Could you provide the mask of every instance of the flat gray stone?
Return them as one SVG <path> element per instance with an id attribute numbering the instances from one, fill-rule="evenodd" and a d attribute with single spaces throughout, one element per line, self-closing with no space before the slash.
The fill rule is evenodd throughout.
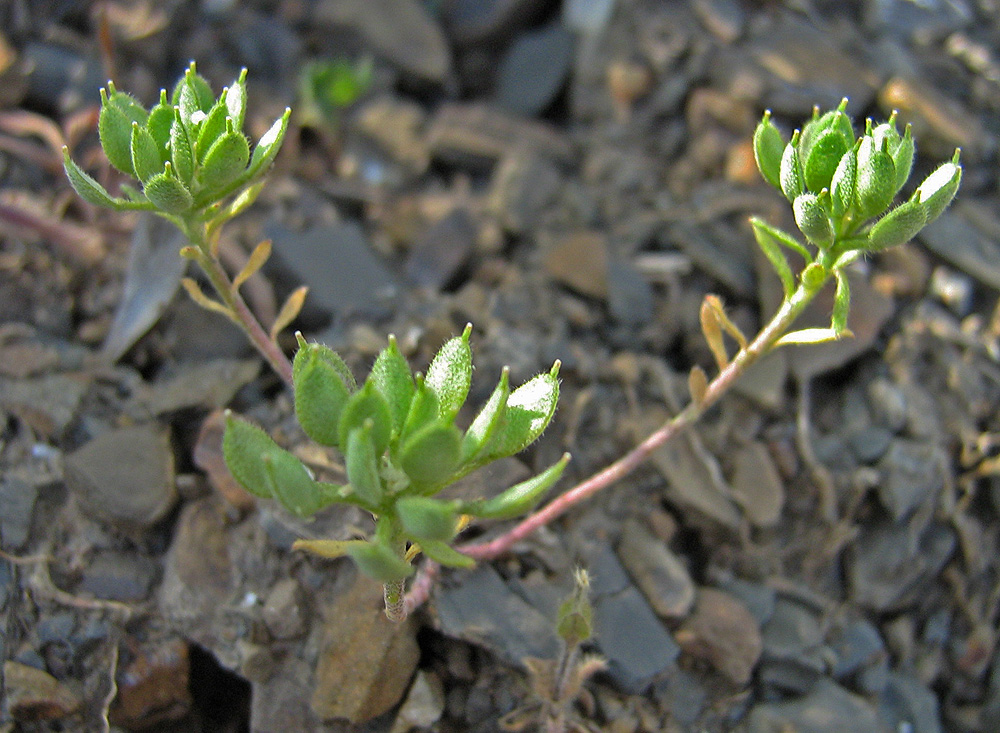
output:
<path id="1" fill-rule="evenodd" d="M 758 704 L 751 710 L 747 724 L 747 733 L 778 733 L 782 731 L 794 731 L 798 733 L 828 733 L 839 730 L 848 730 L 854 733 L 893 733 L 891 729 L 880 720 L 875 710 L 864 698 L 850 693 L 832 681 L 823 678 L 816 683 L 808 694 L 794 700 Z"/>
<path id="2" fill-rule="evenodd" d="M 530 117 L 537 115 L 549 106 L 565 83 L 570 69 L 573 55 L 574 40 L 571 32 L 560 23 L 553 23 L 542 28 L 521 33 L 510 47 L 500 62 L 496 95 L 496 102 L 508 111 Z"/>

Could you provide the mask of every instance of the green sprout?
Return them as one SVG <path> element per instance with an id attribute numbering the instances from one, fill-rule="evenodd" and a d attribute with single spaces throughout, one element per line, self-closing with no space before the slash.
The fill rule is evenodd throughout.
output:
<path id="1" fill-rule="evenodd" d="M 256 496 L 275 499 L 295 515 L 309 516 L 330 503 L 358 505 L 376 518 L 372 538 L 342 541 L 324 540 L 298 541 L 296 547 L 324 557 L 350 556 L 364 573 L 385 584 L 386 613 L 394 618 L 401 616 L 403 580 L 414 572 L 411 561 L 419 551 L 444 566 L 471 567 L 474 561 L 451 546 L 467 518 L 507 519 L 527 513 L 559 478 L 569 458 L 568 454 L 548 469 L 492 498 L 471 501 L 435 499 L 440 491 L 467 474 L 494 461 L 520 452 L 540 436 L 554 415 L 559 392 L 558 377 L 559 363 L 512 391 L 505 368 L 493 393 L 464 432 L 454 422 L 469 393 L 472 371 L 471 324 L 462 334 L 445 342 L 423 375 L 412 373 L 393 336 L 375 360 L 368 378 L 359 387 L 343 360 L 327 346 L 306 342 L 300 334 L 293 375 L 296 416 L 307 435 L 321 445 L 340 448 L 344 455 L 348 484 L 338 485 L 317 481 L 299 459 L 277 445 L 263 430 L 242 419 L 228 414 L 223 446 L 226 462 L 237 481 Z"/>
<path id="2" fill-rule="evenodd" d="M 299 124 L 305 127 L 314 128 L 331 135 L 335 134 L 339 126 L 341 113 L 357 101 L 371 86 L 373 71 L 373 62 L 369 57 L 354 63 L 341 59 L 322 59 L 310 61 L 299 72 L 296 116 Z"/>

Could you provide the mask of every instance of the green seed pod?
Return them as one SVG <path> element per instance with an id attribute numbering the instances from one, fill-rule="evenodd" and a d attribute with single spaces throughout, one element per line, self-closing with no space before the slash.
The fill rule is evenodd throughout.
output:
<path id="1" fill-rule="evenodd" d="M 930 223 L 940 216 L 954 198 L 960 185 L 963 170 L 959 164 L 959 153 L 957 149 L 952 161 L 941 165 L 924 180 L 913 195 L 920 203 L 924 209 L 926 217 L 926 223 Z"/>
<path id="2" fill-rule="evenodd" d="M 506 403 L 510 393 L 509 380 L 509 368 L 504 367 L 499 381 L 494 391 L 467 430 L 462 440 L 461 451 L 461 459 L 463 463 L 468 462 L 476 458 L 489 442 L 498 427 L 502 423 L 506 409 Z"/>
<path id="3" fill-rule="evenodd" d="M 486 450 L 486 455 L 493 459 L 504 457 L 520 452 L 539 437 L 552 419 L 558 400 L 559 390 L 558 371 L 561 363 L 557 361 L 550 372 L 538 375 L 516 389 L 509 396 L 503 421 L 497 428 Z"/>
<path id="4" fill-rule="evenodd" d="M 380 452 L 376 452 L 372 437 L 372 422 L 369 418 L 362 427 L 351 430 L 346 442 L 345 459 L 347 478 L 355 496 L 370 507 L 378 508 L 384 496 L 383 486 L 378 469 Z"/>
<path id="5" fill-rule="evenodd" d="M 857 158 L 857 178 L 855 202 L 856 216 L 860 222 L 883 213 L 892 202 L 896 192 L 896 171 L 892 158 L 885 149 L 874 149 L 874 140 L 866 135 L 859 148 Z"/>
<path id="6" fill-rule="evenodd" d="M 776 188 L 781 190 L 780 175 L 780 168 L 782 155 L 785 145 L 780 133 L 771 120 L 771 110 L 766 110 L 761 121 L 757 125 L 753 138 L 753 146 L 756 163 L 763 178 Z"/>
<path id="7" fill-rule="evenodd" d="M 829 193 L 824 189 L 819 195 L 805 193 L 797 197 L 793 202 L 793 210 L 796 223 L 803 235 L 812 243 L 822 250 L 828 247 L 833 243 L 834 231 L 830 221 L 831 206 Z"/>
<path id="8" fill-rule="evenodd" d="M 461 336 L 453 338 L 444 344 L 435 356 L 428 368 L 425 378 L 425 385 L 434 392 L 438 400 L 441 417 L 452 419 L 464 403 L 470 387 L 472 368 L 472 355 L 469 341 L 472 328 L 470 323 L 464 330 Z"/>
<path id="9" fill-rule="evenodd" d="M 175 87 L 172 97 L 171 104 L 180 108 L 183 123 L 187 126 L 190 132 L 202 121 L 215 102 L 215 96 L 208 82 L 196 70 L 196 64 L 192 62 L 182 78 Z"/>
<path id="10" fill-rule="evenodd" d="M 818 263 L 813 262 L 802 271 L 801 276 L 803 285 L 807 290 L 814 291 L 819 289 L 827 281 L 828 273 L 825 267 Z"/>
<path id="11" fill-rule="evenodd" d="M 426 540 L 446 542 L 455 537 L 457 526 L 457 516 L 452 508 L 442 501 L 426 497 L 403 497 L 396 502 L 395 507 L 398 516 L 405 530 L 411 537 L 419 542 Z"/>
<path id="12" fill-rule="evenodd" d="M 313 440 L 322 445 L 335 446 L 340 443 L 339 423 L 342 411 L 350 396 L 350 390 L 341 372 L 324 352 L 330 350 L 317 344 L 311 344 L 298 349 L 293 364 L 293 379 L 296 416 L 305 433 Z M 338 361 L 339 356 L 332 354 Z"/>
<path id="13" fill-rule="evenodd" d="M 461 512 L 480 518 L 489 519 L 508 519 L 523 515 L 532 509 L 541 499 L 545 493 L 561 476 L 565 467 L 570 459 L 570 455 L 566 452 L 558 462 L 539 474 L 506 490 L 500 494 L 490 499 L 468 502 L 462 505 Z"/>
<path id="14" fill-rule="evenodd" d="M 373 382 L 368 380 L 360 390 L 352 395 L 345 404 L 341 413 L 338 430 L 340 445 L 347 445 L 347 440 L 351 431 L 364 426 L 367 420 L 372 420 L 371 436 L 377 455 L 382 455 L 389 443 L 391 435 L 392 421 L 390 410 L 385 398 L 376 390 Z"/>
<path id="15" fill-rule="evenodd" d="M 441 421 L 427 425 L 407 438 L 400 449 L 400 466 L 418 490 L 434 489 L 451 479 L 459 463 L 461 444 L 461 432 L 449 421 Z"/>
<path id="16" fill-rule="evenodd" d="M 354 560 L 361 572 L 377 581 L 384 583 L 396 582 L 409 576 L 413 571 L 413 567 L 390 548 L 377 539 L 375 541 L 352 545 L 347 548 L 348 555 Z"/>
<path id="17" fill-rule="evenodd" d="M 927 215 L 924 207 L 916 195 L 888 213 L 874 225 L 869 233 L 866 249 L 870 251 L 879 251 L 903 244 L 911 240 L 927 223 Z"/>
<path id="18" fill-rule="evenodd" d="M 101 109 L 99 114 L 98 127 L 101 144 L 108 159 L 116 169 L 131 176 L 135 176 L 131 152 L 132 122 L 145 126 L 147 119 L 147 112 L 129 95 L 116 91 L 110 81 L 108 87 L 110 93 L 103 88 L 100 93 L 101 99 Z"/>
<path id="19" fill-rule="evenodd" d="M 815 141 L 809 150 L 808 155 L 804 160 L 803 168 L 805 183 L 807 190 L 815 192 L 830 188 L 832 179 L 841 159 L 851 148 L 848 142 L 837 130 L 827 130 L 819 137 Z"/>
<path id="20" fill-rule="evenodd" d="M 234 183 L 246 169 L 249 157 L 249 147 L 246 137 L 233 127 L 232 120 L 227 118 L 226 123 L 226 132 L 217 139 L 205 155 L 198 178 L 202 192 L 208 195 L 214 192 L 221 192 Z"/>
<path id="21" fill-rule="evenodd" d="M 145 182 L 164 169 L 159 150 L 155 141 L 147 129 L 136 122 L 132 123 L 131 151 L 133 166 L 136 176 L 140 181 Z"/>
<path id="22" fill-rule="evenodd" d="M 805 191 L 802 170 L 797 147 L 800 135 L 799 131 L 795 131 L 790 142 L 786 145 L 781 158 L 779 178 L 781 189 L 789 203 Z"/>
<path id="23" fill-rule="evenodd" d="M 223 455 L 227 466 L 234 479 L 246 490 L 260 498 L 272 498 L 263 462 L 263 457 L 281 450 L 265 431 L 249 422 L 235 416 L 227 410 L 226 415 L 226 424 L 223 437 Z"/>
<path id="24" fill-rule="evenodd" d="M 161 156 L 161 164 L 167 160 L 167 153 L 170 141 L 170 131 L 175 115 L 174 108 L 169 104 L 165 90 L 161 90 L 159 103 L 150 110 L 146 123 L 146 127 L 155 141 Z"/>
<path id="25" fill-rule="evenodd" d="M 399 350 L 395 337 L 390 334 L 388 347 L 382 350 L 374 362 L 369 379 L 373 381 L 376 388 L 386 400 L 391 412 L 394 432 L 398 434 L 402 431 L 415 391 L 415 384 L 408 363 Z"/>
<path id="26" fill-rule="evenodd" d="M 839 162 L 831 180 L 831 215 L 839 230 L 851 214 L 851 210 L 856 194 L 857 168 L 856 148 L 846 151 Z"/>
<path id="27" fill-rule="evenodd" d="M 71 158 L 67 146 L 62 147 L 64 169 L 73 188 L 83 199 L 94 205 L 112 208 L 117 208 L 119 205 L 97 181 L 78 166 Z"/>
<path id="28" fill-rule="evenodd" d="M 144 185 L 144 194 L 157 208 L 166 213 L 179 214 L 190 210 L 193 205 L 193 198 L 184 184 L 173 175 L 171 163 L 167 162 L 165 166 L 165 170 L 149 179 Z"/>

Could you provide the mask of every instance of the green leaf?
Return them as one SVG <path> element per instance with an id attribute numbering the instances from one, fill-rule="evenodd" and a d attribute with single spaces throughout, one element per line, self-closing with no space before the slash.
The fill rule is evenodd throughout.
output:
<path id="1" fill-rule="evenodd" d="M 227 132 L 228 108 L 224 98 L 220 97 L 215 103 L 204 120 L 199 126 L 195 144 L 195 153 L 198 161 L 204 163 L 206 155 L 216 141 Z"/>
<path id="2" fill-rule="evenodd" d="M 322 344 L 316 343 L 311 344 L 307 343 L 301 333 L 297 331 L 295 335 L 300 350 L 313 350 L 322 359 L 335 369 L 351 393 L 357 389 L 357 383 L 353 374 L 350 369 L 337 352 Z M 293 362 L 293 381 L 298 378 L 295 368 L 296 363 L 300 364 L 298 369 L 304 368 L 306 361 Z"/>
<path id="3" fill-rule="evenodd" d="M 838 332 L 831 328 L 807 328 L 787 333 L 775 342 L 775 347 L 789 345 L 813 345 L 834 342 L 845 336 L 849 336 L 853 335 L 848 329 Z"/>
<path id="4" fill-rule="evenodd" d="M 559 390 L 558 372 L 560 364 L 557 360 L 550 372 L 538 375 L 513 391 L 509 397 L 503 421 L 494 434 L 486 452 L 491 460 L 511 455 L 519 452 L 536 440 L 547 426 L 554 414 L 558 400 Z"/>
<path id="5" fill-rule="evenodd" d="M 356 496 L 373 507 L 378 507 L 382 501 L 384 493 L 378 469 L 379 455 L 373 442 L 372 435 L 372 422 L 369 418 L 362 427 L 351 430 L 346 443 L 345 460 L 348 480 Z"/>
<path id="6" fill-rule="evenodd" d="M 226 123 L 226 132 L 217 139 L 205 155 L 198 177 L 202 192 L 206 197 L 213 192 L 223 192 L 236 181 L 246 168 L 249 157 L 249 147 L 246 137 L 233 127 L 232 120 L 227 118 Z"/>
<path id="7" fill-rule="evenodd" d="M 387 583 L 401 580 L 413 573 L 413 567 L 390 548 L 377 540 L 347 547 L 347 552 L 364 574 L 382 583 Z"/>
<path id="8" fill-rule="evenodd" d="M 800 194 L 793 202 L 794 217 L 798 227 L 807 240 L 811 242 L 821 249 L 827 248 L 833 242 L 834 231 L 830 221 L 830 195 L 825 189 L 820 195 L 809 193 Z"/>
<path id="9" fill-rule="evenodd" d="M 399 350 L 395 337 L 390 334 L 388 346 L 380 352 L 373 365 L 369 378 L 388 403 L 392 417 L 393 428 L 396 434 L 401 433 L 416 389 L 408 363 Z"/>
<path id="10" fill-rule="evenodd" d="M 227 90 L 225 98 L 225 102 L 228 112 L 228 116 L 232 118 L 235 126 L 238 130 L 242 130 L 244 122 L 247 103 L 247 88 L 246 84 L 247 70 L 245 66 L 241 71 L 239 76 Z"/>
<path id="11" fill-rule="evenodd" d="M 771 113 L 768 109 L 754 131 L 753 146 L 755 158 L 758 168 L 765 180 L 781 191 L 780 174 L 780 165 L 785 144 L 780 133 L 771 120 Z"/>
<path id="12" fill-rule="evenodd" d="M 163 171 L 163 163 L 156 143 L 152 136 L 146 128 L 140 126 L 136 121 L 132 125 L 131 150 L 133 166 L 137 177 L 140 181 L 145 182 L 155 175 Z"/>
<path id="13" fill-rule="evenodd" d="M 347 368 L 335 353 L 317 344 L 308 344 L 299 349 L 293 362 L 293 377 L 295 410 L 298 421 L 308 436 L 321 445 L 334 446 L 340 444 L 339 423 L 342 411 L 350 396 L 350 389 L 337 362 Z"/>
<path id="14" fill-rule="evenodd" d="M 797 253 L 804 259 L 807 264 L 812 261 L 812 256 L 809 250 L 791 235 L 781 229 L 771 226 L 761 219 L 754 217 L 756 222 L 755 226 L 763 229 L 781 245 Z"/>
<path id="15" fill-rule="evenodd" d="M 498 426 L 502 423 L 506 409 L 506 402 L 510 394 L 509 379 L 509 367 L 504 367 L 499 381 L 494 391 L 476 416 L 463 437 L 461 447 L 461 461 L 465 463 L 475 460 L 488 444 Z"/>
<path id="16" fill-rule="evenodd" d="M 227 410 L 225 428 L 223 438 L 223 455 L 228 469 L 238 483 L 249 492 L 261 498 L 268 498 L 272 497 L 265 471 L 263 460 L 263 456 L 282 450 L 265 431 L 249 422 L 235 416 Z"/>
<path id="17" fill-rule="evenodd" d="M 427 425 L 407 438 L 400 449 L 400 465 L 415 487 L 422 489 L 435 488 L 452 477 L 458 465 L 461 447 L 461 432 L 449 421 L 441 421 Z"/>
<path id="18" fill-rule="evenodd" d="M 751 217 L 750 221 L 756 241 L 777 274 L 782 284 L 785 299 L 789 298 L 795 290 L 795 280 L 790 266 L 784 253 L 781 249 L 780 243 L 770 232 L 768 227 L 762 226 L 763 222 L 756 217 Z"/>
<path id="19" fill-rule="evenodd" d="M 189 134 L 194 133 L 203 121 L 215 102 L 215 96 L 208 82 L 201 75 L 197 74 L 196 65 L 192 61 L 184 76 L 175 88 L 172 103 L 180 109 L 183 124 L 188 128 Z"/>
<path id="20" fill-rule="evenodd" d="M 850 301 L 850 294 L 848 278 L 847 274 L 842 270 L 835 270 L 834 273 L 837 283 L 831 321 L 831 327 L 838 335 L 844 333 L 847 329 L 847 322 L 849 313 Z"/>
<path id="21" fill-rule="evenodd" d="M 916 195 L 888 213 L 874 225 L 869 233 L 867 245 L 863 248 L 869 251 L 879 251 L 903 244 L 911 240 L 926 224 L 927 220 L 925 208 L 921 204 Z"/>
<path id="22" fill-rule="evenodd" d="M 856 150 L 852 148 L 846 151 L 840 160 L 831 180 L 831 214 L 838 232 L 842 232 L 846 217 L 850 215 L 855 196 L 857 173 L 857 167 Z"/>
<path id="23" fill-rule="evenodd" d="M 781 159 L 779 171 L 779 180 L 781 189 L 787 200 L 791 202 L 805 191 L 802 170 L 797 147 L 799 140 L 800 134 L 797 130 L 792 136 L 791 141 L 786 145 Z"/>
<path id="24" fill-rule="evenodd" d="M 377 456 L 381 455 L 387 448 L 391 435 L 392 420 L 388 405 L 384 397 L 376 390 L 373 382 L 367 380 L 362 388 L 351 396 L 345 404 L 341 414 L 338 428 L 340 445 L 347 445 L 348 436 L 353 430 L 363 427 L 368 419 L 372 421 L 371 436 Z"/>
<path id="25" fill-rule="evenodd" d="M 67 146 L 62 147 L 64 169 L 73 188 L 83 199 L 94 205 L 112 208 L 119 208 L 118 202 L 92 177 L 81 169 L 71 158 Z"/>
<path id="26" fill-rule="evenodd" d="M 161 163 L 166 162 L 170 139 L 170 131 L 175 115 L 174 109 L 168 102 L 165 90 L 161 90 L 159 103 L 150 110 L 146 124 L 146 128 L 154 139 L 161 158 Z"/>
<path id="27" fill-rule="evenodd" d="M 915 155 L 915 145 L 912 137 L 911 126 L 907 124 L 902 138 L 895 150 L 891 152 L 895 168 L 896 176 L 896 194 L 900 191 L 906 183 L 910 176 Z"/>
<path id="28" fill-rule="evenodd" d="M 190 210 L 193 204 L 193 198 L 188 190 L 181 181 L 171 174 L 172 167 L 168 161 L 165 171 L 154 176 L 147 181 L 144 186 L 144 194 L 157 208 L 166 213 L 179 214 Z"/>
<path id="29" fill-rule="evenodd" d="M 962 169 L 959 163 L 959 152 L 957 149 L 952 161 L 941 165 L 922 182 L 913 195 L 924 209 L 927 223 L 934 221 L 944 211 L 954 198 L 961 183 Z"/>
<path id="30" fill-rule="evenodd" d="M 336 500 L 321 489 L 301 461 L 288 451 L 280 450 L 262 455 L 264 472 L 269 488 L 277 500 L 288 510 L 299 517 L 308 517 Z"/>
<path id="31" fill-rule="evenodd" d="M 418 374 L 415 381 L 415 392 L 403 428 L 402 435 L 403 439 L 414 434 L 425 426 L 437 420 L 439 415 L 439 408 L 437 396 L 426 384 L 422 375 Z"/>
<path id="32" fill-rule="evenodd" d="M 185 183 L 191 183 L 194 174 L 195 164 L 192 142 L 187 127 L 183 124 L 179 108 L 174 109 L 174 119 L 171 124 L 170 133 L 170 147 L 171 159 L 177 176 Z"/>
<path id="33" fill-rule="evenodd" d="M 113 90 L 110 96 L 102 88 L 101 93 L 102 103 L 98 123 L 99 134 L 102 147 L 108 159 L 115 168 L 124 173 L 134 177 L 135 173 L 132 161 L 131 144 L 133 122 L 144 125 L 147 118 L 145 110 L 130 96 Z"/>
<path id="34" fill-rule="evenodd" d="M 424 497 L 402 497 L 395 504 L 397 514 L 406 532 L 423 545 L 424 540 L 445 542 L 450 540 L 455 536 L 457 528 L 457 516 L 453 508 L 440 500 Z"/>
<path id="35" fill-rule="evenodd" d="M 446 567 L 467 568 L 471 568 L 475 566 L 475 560 L 472 558 L 459 552 L 444 542 L 426 541 L 421 541 L 419 544 L 421 551 L 432 560 Z"/>
<path id="36" fill-rule="evenodd" d="M 447 419 L 453 418 L 464 403 L 471 383 L 472 358 L 469 340 L 472 328 L 470 323 L 464 330 L 462 335 L 451 339 L 444 344 L 435 356 L 428 368 L 425 378 L 425 383 L 437 396 L 441 416 Z"/>
<path id="37" fill-rule="evenodd" d="M 548 489 L 558 481 L 571 457 L 566 452 L 558 462 L 539 474 L 506 490 L 493 498 L 466 503 L 462 505 L 460 512 L 484 519 L 508 519 L 520 516 L 528 512 L 537 504 Z"/>
<path id="38" fill-rule="evenodd" d="M 291 113 L 291 109 L 287 107 L 284 113 L 260 139 L 252 154 L 247 174 L 247 180 L 251 180 L 265 172 L 274 161 L 279 151 L 288 126 Z"/>
<path id="39" fill-rule="evenodd" d="M 804 162 L 804 177 L 807 190 L 815 192 L 830 188 L 833 176 L 843 155 L 851 149 L 848 143 L 838 131 L 832 130 L 827 130 L 812 145 Z"/>

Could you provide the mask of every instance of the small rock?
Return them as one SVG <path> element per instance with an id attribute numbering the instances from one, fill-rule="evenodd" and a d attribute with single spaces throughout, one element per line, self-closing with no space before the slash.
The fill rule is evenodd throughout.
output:
<path id="1" fill-rule="evenodd" d="M 872 623 L 866 620 L 858 620 L 849 624 L 833 641 L 832 647 L 837 659 L 830 673 L 839 680 L 853 675 L 863 668 L 885 662 L 887 658 L 887 651 L 880 632 Z"/>
<path id="2" fill-rule="evenodd" d="M 408 166 L 418 173 L 422 173 L 428 166 L 430 154 L 422 132 L 427 118 L 424 109 L 414 101 L 386 96 L 365 103 L 356 115 L 356 123 L 359 130 L 377 143 L 398 162 Z"/>
<path id="3" fill-rule="evenodd" d="M 438 626 L 444 634 L 480 645 L 512 664 L 521 665 L 526 657 L 554 658 L 558 651 L 554 619 L 548 619 L 511 590 L 489 565 L 483 564 L 461 578 L 461 583 L 440 588 L 433 601 Z"/>
<path id="4" fill-rule="evenodd" d="M 625 524 L 617 550 L 623 564 L 647 599 L 655 612 L 665 619 L 678 619 L 687 615 L 695 601 L 695 585 L 683 562 L 637 521 L 631 520 Z"/>
<path id="5" fill-rule="evenodd" d="M 475 223 L 466 209 L 457 208 L 433 224 L 414 241 L 409 251 L 406 266 L 407 279 L 415 285 L 430 288 L 437 291 L 451 283 L 466 264 L 473 250 L 476 234 Z"/>
<path id="6" fill-rule="evenodd" d="M 121 428 L 103 433 L 66 457 L 65 466 L 67 484 L 84 510 L 95 518 L 131 532 L 144 530 L 163 518 L 173 506 L 177 497 L 174 479 L 174 456 L 168 432 L 157 425 L 149 424 Z"/>
<path id="7" fill-rule="evenodd" d="M 849 437 L 847 443 L 859 462 L 870 465 L 882 458 L 893 443 L 893 433 L 888 429 L 878 426 L 869 426 L 852 433 Z"/>
<path id="8" fill-rule="evenodd" d="M 547 274 L 554 280 L 584 295 L 600 299 L 606 299 L 608 295 L 608 244 L 606 235 L 598 232 L 577 232 L 566 235 L 546 252 L 543 259 L 543 266 Z"/>
<path id="9" fill-rule="evenodd" d="M 181 639 L 175 638 L 142 647 L 134 659 L 119 674 L 117 680 L 118 692 L 109 713 L 109 719 L 115 725 L 131 729 L 144 729 L 157 724 L 181 718 L 188 712 L 192 703 L 191 693 L 189 689 L 190 670 L 189 651 L 187 643 Z"/>
<path id="10" fill-rule="evenodd" d="M 416 675 L 409 692 L 399 711 L 390 733 L 407 733 L 414 728 L 431 728 L 441 717 L 445 708 L 445 698 L 444 691 L 441 681 L 434 673 L 421 670 Z"/>
<path id="11" fill-rule="evenodd" d="M 734 250 L 734 242 L 721 240 L 714 235 L 710 227 L 696 225 L 686 221 L 675 221 L 668 224 L 663 235 L 667 244 L 678 248 L 690 257 L 691 261 L 700 269 L 715 278 L 740 295 L 750 297 L 754 291 L 754 276 L 748 260 L 743 255 L 743 251 Z"/>
<path id="12" fill-rule="evenodd" d="M 901 731 L 905 730 L 914 733 L 941 733 L 942 729 L 938 699 L 936 695 L 915 677 L 901 672 L 891 671 L 888 675 L 887 684 L 881 695 L 880 711 L 883 718 L 888 720 L 893 730 Z"/>
<path id="13" fill-rule="evenodd" d="M 454 0 L 440 6 L 438 10 L 442 15 L 450 37 L 458 46 L 470 46 L 482 44 L 502 38 L 519 29 L 527 22 L 546 10 L 545 0 Z"/>
<path id="14" fill-rule="evenodd" d="M 330 314 L 341 316 L 348 314 L 386 315 L 389 311 L 390 303 L 400 291 L 395 278 L 386 266 L 373 252 L 360 225 L 352 221 L 346 221 L 335 224 L 314 227 L 302 232 L 294 232 L 277 223 L 272 223 L 264 227 L 269 238 L 282 242 L 279 259 L 291 269 L 298 281 L 309 286 L 309 302 Z"/>
<path id="15" fill-rule="evenodd" d="M 90 380 L 84 377 L 62 374 L 52 374 L 29 379 L 0 379 L 0 407 L 12 413 L 22 420 L 41 436 L 53 440 L 61 438 L 76 416 L 83 398 L 89 387 Z"/>
<path id="16" fill-rule="evenodd" d="M 527 233 L 537 229 L 542 215 L 554 205 L 564 181 L 558 169 L 551 161 L 525 150 L 520 150 L 504 156 L 492 177 L 488 205 L 506 231 L 518 235 Z"/>
<path id="17" fill-rule="evenodd" d="M 803 605 L 790 599 L 778 598 L 774 612 L 763 629 L 763 658 L 761 668 L 761 679 L 782 689 L 803 692 L 808 690 L 825 669 L 825 657 L 823 653 L 823 634 L 817 616 Z"/>
<path id="18" fill-rule="evenodd" d="M 766 528 L 775 526 L 780 519 L 785 495 L 783 483 L 766 447 L 762 443 L 754 442 L 740 448 L 734 459 L 734 467 L 731 482 L 734 497 L 740 504 L 744 513 L 752 524 L 758 527 Z"/>
<path id="19" fill-rule="evenodd" d="M 35 505 L 38 495 L 38 489 L 33 483 L 12 475 L 7 475 L 0 482 L 0 541 L 3 547 L 12 550 L 20 550 L 28 540 Z"/>
<path id="20" fill-rule="evenodd" d="M 738 39 L 742 33 L 746 20 L 746 14 L 740 5 L 736 0 L 696 0 L 692 4 L 692 9 L 704 26 L 714 35 L 726 44 L 732 43 Z"/>
<path id="21" fill-rule="evenodd" d="M 946 460 L 935 445 L 898 438 L 893 440 L 891 446 L 879 465 L 884 477 L 877 488 L 880 501 L 898 523 L 926 501 L 933 501 L 944 487 L 945 479 L 943 473 Z"/>
<path id="22" fill-rule="evenodd" d="M 88 559 L 80 581 L 76 588 L 77 592 L 83 591 L 101 599 L 125 602 L 133 602 L 145 599 L 157 578 L 158 574 L 157 564 L 148 557 L 134 553 L 127 553 L 105 550 Z"/>
<path id="23" fill-rule="evenodd" d="M 80 700 L 68 687 L 46 672 L 8 659 L 3 665 L 5 703 L 13 720 L 24 722 L 40 722 L 59 719 L 70 715 L 80 707 Z"/>
<path id="24" fill-rule="evenodd" d="M 507 50 L 499 65 L 496 100 L 500 106 L 514 113 L 530 117 L 543 112 L 552 102 L 566 81 L 573 57 L 574 39 L 569 30 L 557 22 L 538 29 L 521 33 Z"/>
<path id="25" fill-rule="evenodd" d="M 562 4 L 562 19 L 567 28 L 582 33 L 595 34 L 605 28 L 612 14 L 615 4 L 615 0 L 565 0 Z"/>
<path id="26" fill-rule="evenodd" d="M 365 722 L 384 713 L 397 704 L 407 689 L 419 659 L 419 650 L 416 640 L 416 626 L 412 619 L 397 624 L 385 617 L 381 585 L 360 576 L 349 591 L 338 598 L 325 614 L 323 642 L 317 664 L 310 706 L 322 720 L 345 719 L 355 724 Z"/>
<path id="27" fill-rule="evenodd" d="M 797 699 L 783 702 L 769 702 L 756 705 L 749 714 L 747 726 L 748 733 L 780 733 L 788 730 L 797 733 L 828 733 L 835 730 L 849 730 L 853 733 L 890 733 L 890 729 L 880 721 L 876 712 L 864 698 L 850 693 L 832 681 L 822 677 L 806 695 Z"/>
<path id="28" fill-rule="evenodd" d="M 260 359 L 245 360 L 217 359 L 204 363 L 181 365 L 177 373 L 152 385 L 138 400 L 155 416 L 191 408 L 218 409 L 227 405 L 239 389 L 254 379 L 260 371 Z"/>
<path id="29" fill-rule="evenodd" d="M 361 35 L 376 49 L 406 72 L 429 81 L 441 83 L 448 77 L 451 67 L 451 55 L 442 30 L 423 4 L 414 0 L 322 0 L 314 6 L 312 22 L 319 25 L 346 26 Z"/>
<path id="30" fill-rule="evenodd" d="M 615 322 L 628 326 L 640 326 L 650 322 L 654 315 L 654 295 L 651 286 L 630 261 L 612 256 L 607 265 L 608 304 L 610 315 Z"/>
<path id="31" fill-rule="evenodd" d="M 676 639 L 686 653 L 706 660 L 719 672 L 736 685 L 743 686 L 750 681 L 753 671 L 761 655 L 763 644 L 760 629 L 755 619 L 741 602 L 724 591 L 706 587 L 699 589 L 693 613 L 683 623 L 676 633 Z"/>
<path id="32" fill-rule="evenodd" d="M 275 584 L 268 595 L 262 610 L 262 618 L 272 636 L 277 639 L 288 639 L 297 637 L 304 633 L 306 626 L 304 615 L 304 610 L 301 604 L 299 585 L 297 581 L 291 578 L 286 578 Z"/>
<path id="33" fill-rule="evenodd" d="M 960 270 L 995 289 L 1000 289 L 1000 246 L 988 233 L 980 231 L 962 215 L 963 208 L 957 207 L 953 210 L 946 211 L 936 220 L 921 230 L 917 238 L 934 253 Z"/>

